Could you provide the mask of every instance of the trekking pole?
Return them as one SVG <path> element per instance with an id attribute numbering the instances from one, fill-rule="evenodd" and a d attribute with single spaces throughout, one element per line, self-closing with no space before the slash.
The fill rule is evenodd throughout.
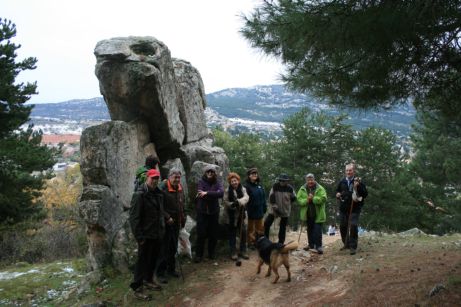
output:
<path id="1" fill-rule="evenodd" d="M 180 272 L 182 279 L 183 283 L 185 281 L 183 272 L 182 267 L 182 266 L 181 262 L 179 258 L 180 256 L 178 252 L 176 254 L 176 261 L 177 261 Z"/>
<path id="2" fill-rule="evenodd" d="M 351 219 L 352 211 L 354 204 L 354 200 L 352 199 L 350 208 L 349 213 L 348 220 L 347 233 L 345 243 L 346 246 L 349 246 L 350 235 L 351 227 Z"/>
<path id="3" fill-rule="evenodd" d="M 298 239 L 298 246 L 300 242 L 300 238 L 302 233 L 303 225 L 302 221 L 301 220 L 301 225 L 299 234 Z"/>

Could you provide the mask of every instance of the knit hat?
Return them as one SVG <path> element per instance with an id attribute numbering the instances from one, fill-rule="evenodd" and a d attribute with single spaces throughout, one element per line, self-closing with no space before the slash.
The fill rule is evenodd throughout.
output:
<path id="1" fill-rule="evenodd" d="M 254 167 L 250 168 L 247 170 L 247 175 L 250 175 L 252 173 L 258 173 L 258 169 Z"/>
<path id="2" fill-rule="evenodd" d="M 307 178 L 311 178 L 315 179 L 315 178 L 314 174 L 310 173 L 309 173 L 305 176 L 306 180 Z"/>

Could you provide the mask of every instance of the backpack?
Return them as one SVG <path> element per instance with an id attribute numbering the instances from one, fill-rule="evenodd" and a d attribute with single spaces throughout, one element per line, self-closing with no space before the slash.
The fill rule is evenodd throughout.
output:
<path id="1" fill-rule="evenodd" d="M 135 193 L 145 182 L 147 177 L 147 172 L 148 170 L 146 166 L 142 166 L 138 168 L 136 172 L 136 176 L 134 182 L 134 189 Z"/>

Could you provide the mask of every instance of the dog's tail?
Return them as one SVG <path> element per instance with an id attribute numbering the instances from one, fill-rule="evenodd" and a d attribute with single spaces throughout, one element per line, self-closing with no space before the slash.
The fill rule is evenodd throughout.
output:
<path id="1" fill-rule="evenodd" d="M 298 247 L 298 243 L 296 241 L 292 241 L 288 243 L 284 245 L 284 246 L 281 250 L 282 253 L 285 253 L 291 250 L 296 250 Z"/>

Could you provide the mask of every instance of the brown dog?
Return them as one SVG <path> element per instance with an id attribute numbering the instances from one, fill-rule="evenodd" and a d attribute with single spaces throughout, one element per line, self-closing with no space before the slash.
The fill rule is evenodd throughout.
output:
<path id="1" fill-rule="evenodd" d="M 278 268 L 283 264 L 287 271 L 287 282 L 291 282 L 291 275 L 289 261 L 289 251 L 297 249 L 298 245 L 295 241 L 290 242 L 284 245 L 277 243 L 273 243 L 268 239 L 264 237 L 260 237 L 255 244 L 259 255 L 259 259 L 257 269 L 257 274 L 261 273 L 261 268 L 264 263 L 269 266 L 268 270 L 265 276 L 267 277 L 271 275 L 271 271 L 273 271 L 275 275 L 275 280 L 274 278 L 273 283 L 277 283 L 280 277 L 278 273 Z"/>

